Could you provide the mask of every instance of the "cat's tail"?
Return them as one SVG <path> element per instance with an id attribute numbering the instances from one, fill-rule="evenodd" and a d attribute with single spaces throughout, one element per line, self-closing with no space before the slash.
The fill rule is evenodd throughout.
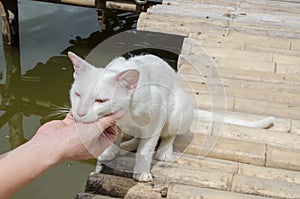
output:
<path id="1" fill-rule="evenodd" d="M 267 117 L 263 119 L 255 121 L 248 121 L 232 118 L 224 116 L 221 115 L 216 113 L 214 114 L 211 112 L 203 110 L 198 109 L 194 109 L 195 118 L 198 118 L 199 120 L 208 121 L 222 122 L 224 123 L 237 125 L 255 128 L 267 128 L 272 126 L 275 121 L 275 118 L 273 117 Z"/>

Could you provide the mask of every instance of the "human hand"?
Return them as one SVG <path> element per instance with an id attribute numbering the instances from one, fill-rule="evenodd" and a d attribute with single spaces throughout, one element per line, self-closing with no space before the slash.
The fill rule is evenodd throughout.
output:
<path id="1" fill-rule="evenodd" d="M 123 110 L 109 116 L 101 118 L 99 121 L 91 123 L 76 123 L 70 112 L 65 119 L 52 121 L 45 124 L 39 128 L 36 134 L 30 141 L 33 142 L 40 142 L 40 144 L 49 146 L 49 154 L 55 155 L 57 159 L 57 162 L 68 160 L 83 160 L 97 157 L 110 145 L 114 142 L 117 137 L 117 133 L 115 125 L 115 120 L 120 119 L 123 115 Z"/>

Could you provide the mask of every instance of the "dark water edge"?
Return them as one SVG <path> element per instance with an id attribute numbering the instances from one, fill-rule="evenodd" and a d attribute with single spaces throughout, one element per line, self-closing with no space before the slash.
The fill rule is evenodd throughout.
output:
<path id="1" fill-rule="evenodd" d="M 23 100 L 9 100 L 9 106 L 13 110 L 22 114 L 24 139 L 30 139 L 43 122 L 53 119 L 49 115 L 56 106 L 68 106 L 68 89 L 72 81 L 72 67 L 66 56 L 66 51 L 71 50 L 83 57 L 87 56 L 93 47 L 110 35 L 122 29 L 129 29 L 134 26 L 134 22 L 127 27 L 126 24 L 122 27 L 117 26 L 114 21 L 109 21 L 112 25 L 111 30 L 102 32 L 99 24 L 97 10 L 93 9 L 36 2 L 31 1 L 21 0 L 19 4 L 20 36 L 21 68 L 22 80 L 17 84 L 10 87 L 10 95 L 17 99 L 21 98 Z M 94 168 L 93 162 L 78 162 L 73 161 L 57 165 L 15 194 L 14 199 L 33 199 L 74 198 L 77 192 L 84 190 L 85 181 L 87 176 Z M 9 127 L 6 122 L 0 129 L 0 154 L 11 150 L 12 144 L 9 138 Z M 2 78 L 0 84 L 5 84 L 6 80 L 6 69 L 2 45 L 0 45 L 0 69 L 2 74 Z M 4 114 L 8 109 L 8 107 L 1 107 L 0 114 Z M 2 44 L 2 37 L 0 43 Z"/>

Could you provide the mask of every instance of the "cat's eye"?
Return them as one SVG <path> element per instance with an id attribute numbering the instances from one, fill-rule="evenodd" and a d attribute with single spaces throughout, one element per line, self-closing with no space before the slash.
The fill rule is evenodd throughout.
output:
<path id="1" fill-rule="evenodd" d="M 108 101 L 108 99 L 96 99 L 95 102 L 99 103 L 103 103 Z"/>

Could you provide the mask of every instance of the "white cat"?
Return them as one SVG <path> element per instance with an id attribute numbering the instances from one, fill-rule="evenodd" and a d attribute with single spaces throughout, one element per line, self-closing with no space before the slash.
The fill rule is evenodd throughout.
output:
<path id="1" fill-rule="evenodd" d="M 187 132 L 194 118 L 194 111 L 189 98 L 186 94 L 180 87 L 177 75 L 171 67 L 163 60 L 153 55 L 146 55 L 133 57 L 127 60 L 122 57 L 116 58 L 104 68 L 97 68 L 91 65 L 73 53 L 69 52 L 68 55 L 74 66 L 74 82 L 71 89 L 70 94 L 72 109 L 72 113 L 76 121 L 81 122 L 92 122 L 104 116 L 121 110 L 125 110 L 125 114 L 117 123 L 118 127 L 124 132 L 134 137 L 134 138 L 121 144 L 122 139 L 120 135 L 116 142 L 97 158 L 100 160 L 109 160 L 114 158 L 118 152 L 118 146 L 129 151 L 137 149 L 133 178 L 139 181 L 147 181 L 152 180 L 152 176 L 150 172 L 150 166 L 155 147 L 160 137 L 161 141 L 156 154 L 156 159 L 164 161 L 172 161 L 173 149 L 173 141 L 177 135 Z M 225 120 L 225 122 L 255 127 L 267 127 L 273 122 L 273 118 L 267 118 L 261 126 L 259 122 L 246 123 L 238 120 Z M 202 112 L 206 118 L 212 117 L 206 112 Z"/>

